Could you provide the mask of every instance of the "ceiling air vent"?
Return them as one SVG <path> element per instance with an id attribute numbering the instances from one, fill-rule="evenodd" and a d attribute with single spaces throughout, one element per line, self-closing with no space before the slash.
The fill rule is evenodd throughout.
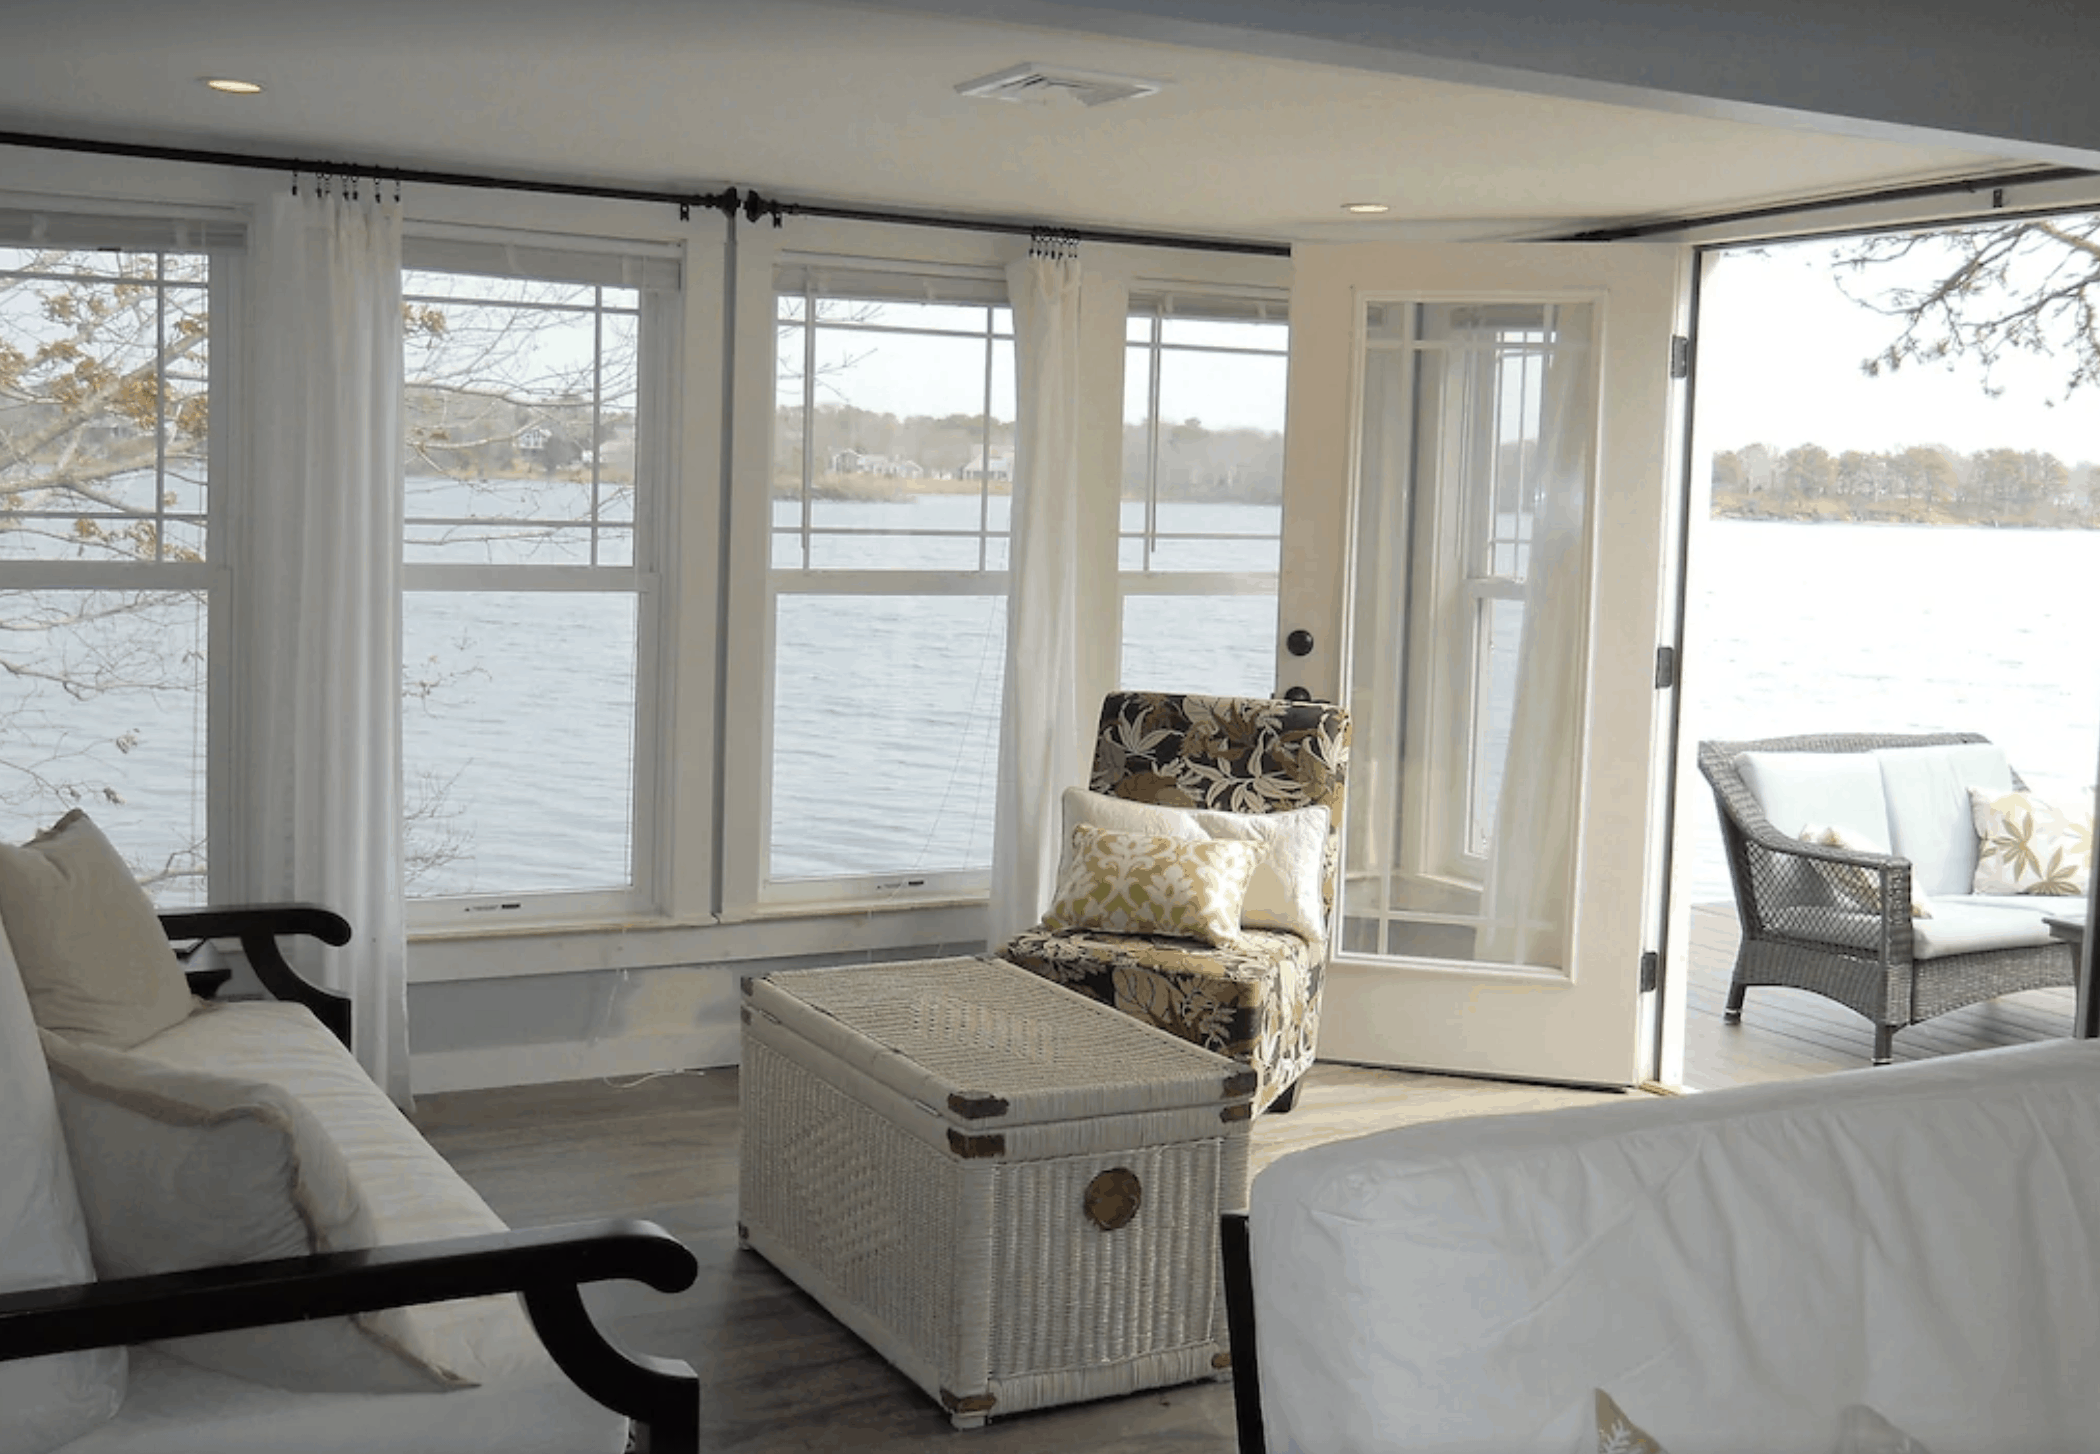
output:
<path id="1" fill-rule="evenodd" d="M 1152 95 L 1163 89 L 1165 83 L 1126 76 L 1025 64 L 956 86 L 955 90 L 964 96 L 1026 104 L 1095 106 Z"/>

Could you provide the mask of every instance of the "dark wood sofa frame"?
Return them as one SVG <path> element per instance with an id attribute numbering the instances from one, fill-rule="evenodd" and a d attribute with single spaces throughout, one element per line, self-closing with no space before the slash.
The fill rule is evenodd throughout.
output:
<path id="1" fill-rule="evenodd" d="M 615 1348 L 592 1321 L 579 1292 L 584 1283 L 633 1279 L 665 1294 L 683 1291 L 697 1280 L 698 1260 L 676 1237 L 654 1223 L 633 1219 L 605 1220 L 0 1294 L 0 1361 L 507 1293 L 519 1294 L 536 1332 L 558 1368 L 585 1394 L 633 1421 L 640 1454 L 698 1454 L 700 1387 L 691 1366 L 678 1361 L 631 1357 Z M 177 911 L 160 915 L 171 941 L 238 940 L 257 978 L 273 997 L 306 1005 L 347 1046 L 351 1040 L 349 1000 L 303 980 L 283 958 L 278 936 L 300 934 L 334 946 L 349 942 L 351 927 L 342 917 L 315 905 L 284 905 Z M 209 996 L 229 977 L 223 969 L 192 973 L 192 989 Z"/>

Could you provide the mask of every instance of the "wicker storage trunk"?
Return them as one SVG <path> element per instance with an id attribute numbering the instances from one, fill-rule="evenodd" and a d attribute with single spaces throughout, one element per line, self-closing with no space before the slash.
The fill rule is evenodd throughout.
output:
<path id="1" fill-rule="evenodd" d="M 1252 1076 L 1248 1069 L 999 960 L 962 958 L 787 972 L 747 982 L 743 1021 L 740 1236 L 942 1404 L 960 1429 L 999 1415 L 1215 1376 L 1228 1367 L 1218 1245 L 1219 1212 L 1245 1205 Z"/>

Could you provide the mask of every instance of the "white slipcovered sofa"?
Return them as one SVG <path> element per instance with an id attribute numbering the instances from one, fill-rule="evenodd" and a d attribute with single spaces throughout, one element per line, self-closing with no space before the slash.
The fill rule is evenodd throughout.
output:
<path id="1" fill-rule="evenodd" d="M 2075 982 L 2075 950 L 2051 933 L 2048 917 L 2083 918 L 2091 803 L 2056 808 L 2029 798 L 2002 749 L 1976 734 L 1867 735 L 1845 734 L 1700 744 L 1697 763 L 1715 792 L 1741 935 L 1725 1017 L 1739 1019 L 1748 987 L 1777 986 L 1811 990 L 1845 1004 L 1875 1022 L 1875 1063 L 1887 1063 L 1896 1031 L 1939 1014 L 2004 994 Z M 1989 840 L 1979 830 L 1973 789 L 2012 807 L 2013 825 Z M 2039 857 L 2014 863 L 2031 835 Z M 2046 841 L 2046 822 L 2061 830 L 2054 846 Z"/>
<path id="2" fill-rule="evenodd" d="M 1600 1448 L 1593 1420 L 1598 1389 L 1669 1454 L 1831 1454 L 1840 1448 L 1961 1454 L 2072 1454 L 2100 1449 L 2100 1384 L 2091 1365 L 2100 1341 L 2100 1043 L 2067 1040 L 1716 1093 L 1421 1125 L 1313 1148 L 1278 1160 L 1254 1181 L 1246 1225 L 1227 1243 L 1242 1454 L 1489 1454 L 1588 1454 Z M 1862 1405 L 1914 1442 L 1846 1442 L 1840 1427 Z M 1230 1254 L 1251 1244 L 1251 1287 Z"/>
<path id="3" fill-rule="evenodd" d="M 347 943 L 350 926 L 321 908 L 202 910 L 157 916 L 93 826 L 72 815 L 28 846 L 0 848 L 0 1454 L 321 1454 L 325 1451 L 616 1453 L 629 1447 L 679 1454 L 698 1449 L 698 1382 L 686 1364 L 626 1358 L 595 1330 L 578 1294 L 581 1283 L 626 1277 L 672 1293 L 692 1283 L 698 1264 L 684 1245 L 652 1223 L 618 1220 L 513 1233 L 419 1135 L 348 1053 L 348 1003 L 297 978 L 278 951 L 279 934 Z M 168 940 L 237 939 L 273 1000 L 217 1004 L 194 1000 Z"/>

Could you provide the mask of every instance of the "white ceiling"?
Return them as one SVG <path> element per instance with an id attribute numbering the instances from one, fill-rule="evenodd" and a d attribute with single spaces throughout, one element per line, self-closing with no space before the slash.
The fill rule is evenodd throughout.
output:
<path id="1" fill-rule="evenodd" d="M 441 0 L 316 4 L 301 0 L 123 1 L 9 13 L 0 58 L 0 130 L 687 191 L 734 185 L 792 201 L 880 206 L 1102 228 L 1280 241 L 1370 237 L 1518 237 L 2007 169 L 2013 158 L 1465 86 L 1361 69 L 817 0 L 698 4 L 698 0 L 540 0 L 496 6 Z M 1024 61 L 1126 74 L 1169 83 L 1157 96 L 1095 108 L 964 100 L 955 86 Z M 207 74 L 255 78 L 269 88 L 260 98 L 220 97 L 198 84 Z M 1391 203 L 1390 218 L 1358 222 L 1338 209 L 1359 199 Z"/>

